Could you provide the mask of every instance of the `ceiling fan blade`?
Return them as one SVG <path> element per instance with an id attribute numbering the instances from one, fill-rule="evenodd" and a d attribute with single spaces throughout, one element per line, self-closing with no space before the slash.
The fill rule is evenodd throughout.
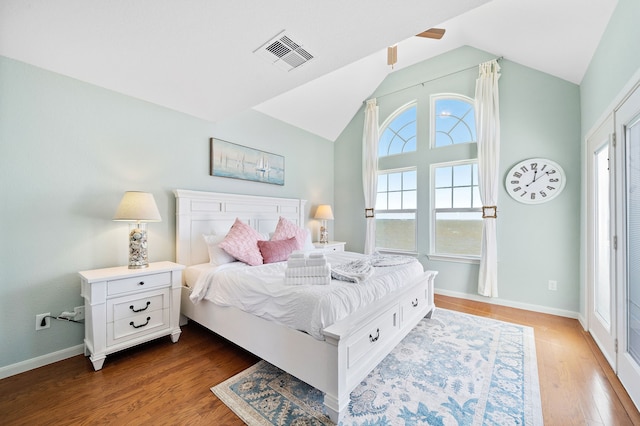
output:
<path id="1" fill-rule="evenodd" d="M 420 37 L 436 39 L 441 39 L 445 33 L 446 29 L 436 28 L 432 28 L 423 32 L 416 35 L 416 36 Z"/>

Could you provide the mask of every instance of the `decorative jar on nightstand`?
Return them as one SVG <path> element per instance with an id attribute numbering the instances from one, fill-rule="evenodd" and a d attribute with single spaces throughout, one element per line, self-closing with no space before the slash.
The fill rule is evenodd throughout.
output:
<path id="1" fill-rule="evenodd" d="M 331 251 L 345 251 L 345 242 L 335 241 L 329 241 L 326 243 L 314 242 L 313 244 L 316 249 L 321 249 Z"/>
<path id="2" fill-rule="evenodd" d="M 178 341 L 181 331 L 179 327 L 180 299 L 183 266 L 172 262 L 157 262 L 144 269 L 130 269 L 126 266 L 85 271 L 80 272 L 81 280 L 81 294 L 85 301 L 85 355 L 89 356 L 95 370 L 100 370 L 107 355 L 169 334 L 174 343 Z"/>

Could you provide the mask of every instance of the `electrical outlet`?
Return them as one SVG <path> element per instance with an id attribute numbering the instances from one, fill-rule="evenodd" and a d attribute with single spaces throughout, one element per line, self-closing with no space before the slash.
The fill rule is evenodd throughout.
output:
<path id="1" fill-rule="evenodd" d="M 79 307 L 75 307 L 74 310 L 75 314 L 74 321 L 80 321 L 84 320 L 85 316 L 85 307 L 83 306 L 77 306 Z"/>
<path id="2" fill-rule="evenodd" d="M 40 330 L 48 328 L 50 328 L 51 322 L 49 316 L 52 314 L 48 313 L 37 314 L 36 316 L 35 331 Z M 43 324 L 43 321 L 45 325 L 41 325 Z"/>
<path id="3" fill-rule="evenodd" d="M 553 280 L 549 280 L 548 285 L 549 290 L 553 291 L 557 291 L 557 281 Z"/>

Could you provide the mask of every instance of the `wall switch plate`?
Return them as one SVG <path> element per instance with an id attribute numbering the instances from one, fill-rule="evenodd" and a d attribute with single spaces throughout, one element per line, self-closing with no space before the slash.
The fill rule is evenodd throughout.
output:
<path id="1" fill-rule="evenodd" d="M 50 313 L 44 313 L 36 315 L 35 330 L 40 330 L 50 328 L 51 322 Z M 43 320 L 45 323 L 44 327 L 42 324 Z"/>
<path id="2" fill-rule="evenodd" d="M 553 291 L 557 291 L 557 281 L 553 280 L 549 280 L 548 285 L 549 290 Z"/>
<path id="3" fill-rule="evenodd" d="M 85 307 L 83 306 L 79 306 L 74 308 L 75 316 L 73 319 L 75 320 L 73 321 L 80 321 L 84 320 L 85 316 Z"/>

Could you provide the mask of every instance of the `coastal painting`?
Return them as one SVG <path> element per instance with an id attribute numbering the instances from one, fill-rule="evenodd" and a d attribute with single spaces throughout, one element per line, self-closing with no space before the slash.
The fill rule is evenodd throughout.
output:
<path id="1" fill-rule="evenodd" d="M 210 176 L 225 177 L 260 182 L 278 185 L 284 185 L 284 157 L 279 155 L 259 150 L 214 138 L 210 138 Z"/>

